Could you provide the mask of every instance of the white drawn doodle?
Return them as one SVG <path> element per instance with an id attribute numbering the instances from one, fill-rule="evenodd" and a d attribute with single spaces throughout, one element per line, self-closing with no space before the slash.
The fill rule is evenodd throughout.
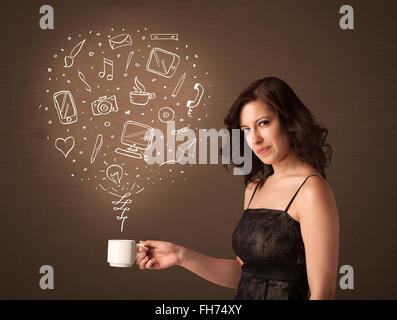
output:
<path id="1" fill-rule="evenodd" d="M 162 107 L 158 112 L 158 118 L 161 122 L 166 123 L 173 120 L 174 119 L 175 113 L 173 109 L 169 107 Z"/>
<path id="2" fill-rule="evenodd" d="M 86 40 L 87 39 L 84 39 L 74 47 L 71 51 L 69 56 L 65 56 L 64 59 L 65 64 L 64 67 L 67 68 L 71 67 L 74 63 L 74 59 L 78 54 L 83 46 Z"/>
<path id="3" fill-rule="evenodd" d="M 156 96 L 155 93 L 151 93 L 144 91 L 146 90 L 144 85 L 139 81 L 137 76 L 136 75 L 134 79 L 134 83 L 135 85 L 133 87 L 134 91 L 130 92 L 130 101 L 132 104 L 139 105 L 147 105 L 150 99 L 155 99 Z"/>
<path id="4" fill-rule="evenodd" d="M 175 129 L 171 130 L 171 135 L 175 135 L 186 132 L 188 131 L 190 124 L 186 127 L 184 127 L 180 129 L 176 130 Z"/>
<path id="5" fill-rule="evenodd" d="M 122 220 L 121 228 L 121 232 L 123 232 L 124 223 L 128 216 L 124 216 L 125 212 L 130 210 L 130 209 L 127 205 L 132 203 L 132 200 L 127 198 L 132 195 L 131 194 L 129 191 L 122 196 L 120 196 L 116 194 L 110 193 L 113 195 L 118 197 L 120 199 L 116 201 L 112 201 L 112 204 L 117 205 L 112 209 L 115 211 L 122 211 L 121 215 L 116 216 L 117 220 Z M 122 205 L 120 206 L 116 206 L 120 204 Z"/>
<path id="6" fill-rule="evenodd" d="M 143 188 L 142 188 L 135 193 L 138 194 L 145 189 Z M 139 189 L 139 186 L 138 187 Z"/>
<path id="7" fill-rule="evenodd" d="M 113 50 L 117 49 L 121 47 L 128 46 L 132 45 L 132 40 L 130 35 L 128 34 L 120 34 L 109 39 L 109 44 L 112 50 Z"/>
<path id="8" fill-rule="evenodd" d="M 173 40 L 178 41 L 179 34 L 151 34 L 151 40 Z"/>
<path id="9" fill-rule="evenodd" d="M 77 121 L 78 117 L 77 115 L 77 111 L 73 97 L 69 90 L 62 90 L 54 93 L 53 98 L 55 107 L 61 124 L 71 124 Z"/>
<path id="10" fill-rule="evenodd" d="M 196 143 L 197 139 L 195 138 L 193 138 L 179 145 L 177 148 L 183 155 L 187 155 L 190 157 L 194 157 L 195 155 L 196 147 Z"/>
<path id="11" fill-rule="evenodd" d="M 78 69 L 78 75 L 80 79 L 86 86 L 85 85 L 85 90 L 91 93 L 91 86 L 87 83 L 85 79 L 85 75 L 81 72 Z"/>
<path id="12" fill-rule="evenodd" d="M 113 95 L 109 97 L 105 96 L 99 97 L 98 99 L 91 103 L 92 113 L 96 116 L 109 114 L 111 112 L 117 112 L 118 110 L 117 100 L 115 95 Z"/>
<path id="13" fill-rule="evenodd" d="M 104 58 L 103 62 L 104 66 L 103 65 L 104 70 L 99 72 L 99 76 L 102 78 L 104 78 L 106 74 L 106 78 L 108 81 L 113 80 L 113 61 L 109 59 L 105 58 Z M 110 68 L 110 72 L 109 70 Z"/>
<path id="14" fill-rule="evenodd" d="M 196 96 L 194 100 L 188 100 L 186 106 L 188 109 L 188 116 L 191 117 L 192 117 L 191 112 L 192 114 L 192 109 L 198 106 L 201 100 L 204 93 L 204 89 L 202 85 L 200 83 L 196 83 L 193 88 L 197 91 Z"/>
<path id="15" fill-rule="evenodd" d="M 72 168 L 68 175 L 76 181 L 86 181 L 95 188 L 110 195 L 112 221 L 121 223 L 116 225 L 116 231 L 123 231 L 127 219 L 134 210 L 134 197 L 143 192 L 142 182 L 152 185 L 158 183 L 176 182 L 177 174 L 186 172 L 176 168 L 159 168 L 158 165 L 177 163 L 181 165 L 197 163 L 191 157 L 200 155 L 198 142 L 190 125 L 197 128 L 197 124 L 191 123 L 192 116 L 199 121 L 208 116 L 201 116 L 201 106 L 205 106 L 207 95 L 207 90 L 204 84 L 209 78 L 202 77 L 206 70 L 193 69 L 196 63 L 201 67 L 195 49 L 189 48 L 187 42 L 180 43 L 183 34 L 173 33 L 155 33 L 142 27 L 129 30 L 121 25 L 113 28 L 104 26 L 106 30 L 87 30 L 78 34 L 66 34 L 67 43 L 57 45 L 56 52 L 51 52 L 49 61 L 45 61 L 43 73 L 48 86 L 41 89 L 46 101 L 40 106 L 34 105 L 39 112 L 50 109 L 43 121 L 47 128 L 57 132 L 53 138 L 46 136 L 50 143 L 50 147 L 55 145 L 55 155 Z M 54 98 L 56 117 L 48 104 Z M 161 175 L 164 171 L 173 173 L 173 177 L 168 179 Z M 166 134 L 157 129 L 157 125 L 169 129 Z M 154 158 L 157 166 L 150 166 L 150 158 Z M 127 168 L 133 170 L 126 174 Z M 181 177 L 186 179 L 186 173 Z M 191 74 L 190 69 L 196 72 Z"/>
<path id="16" fill-rule="evenodd" d="M 74 137 L 70 136 L 66 138 L 57 138 L 55 142 L 55 148 L 62 152 L 65 158 L 67 158 L 67 157 L 70 152 L 74 147 L 75 146 L 75 142 Z"/>
<path id="17" fill-rule="evenodd" d="M 92 154 L 90 160 L 91 165 L 95 160 L 102 146 L 103 142 L 103 138 L 102 134 L 98 134 L 96 140 L 95 144 L 93 148 Z"/>
<path id="18" fill-rule="evenodd" d="M 186 76 L 186 72 L 184 73 L 183 73 L 178 82 L 171 96 L 175 98 L 178 94 L 181 87 L 184 81 Z"/>
<path id="19" fill-rule="evenodd" d="M 120 184 L 123 176 L 123 172 L 124 172 L 122 167 L 118 165 L 114 164 L 112 165 L 110 165 L 106 170 L 106 175 L 109 180 L 116 184 Z"/>
<path id="20" fill-rule="evenodd" d="M 127 70 L 130 64 L 132 58 L 134 54 L 134 51 L 131 51 L 128 56 L 126 65 L 125 70 L 124 77 L 127 77 L 128 75 Z"/>
<path id="21" fill-rule="evenodd" d="M 173 164 L 177 163 L 181 161 L 184 155 L 188 155 L 189 157 L 193 157 L 195 156 L 196 144 L 196 138 L 193 138 L 181 144 L 177 147 L 177 154 L 179 150 L 179 156 L 177 160 L 170 160 L 162 163 L 158 166 L 163 166 L 164 164 L 168 164 L 172 163 Z"/>
<path id="22" fill-rule="evenodd" d="M 119 148 L 116 149 L 115 152 L 121 155 L 133 158 L 141 159 L 147 157 L 145 154 L 143 158 L 142 152 L 147 150 L 151 147 L 154 134 L 154 129 L 147 125 L 130 120 L 124 124 L 123 129 L 121 136 L 121 143 L 129 147 L 127 149 Z"/>
<path id="23" fill-rule="evenodd" d="M 180 61 L 180 57 L 174 53 L 158 48 L 152 48 L 146 66 L 147 71 L 154 73 L 167 78 L 171 78 L 174 74 L 178 66 Z"/>

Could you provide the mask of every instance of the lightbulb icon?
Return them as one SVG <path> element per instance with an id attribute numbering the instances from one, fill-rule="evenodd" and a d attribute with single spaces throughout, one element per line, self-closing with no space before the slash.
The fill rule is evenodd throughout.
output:
<path id="1" fill-rule="evenodd" d="M 109 166 L 106 171 L 106 175 L 112 182 L 116 184 L 120 184 L 123 176 L 123 168 L 118 165 L 114 164 L 110 166 Z"/>

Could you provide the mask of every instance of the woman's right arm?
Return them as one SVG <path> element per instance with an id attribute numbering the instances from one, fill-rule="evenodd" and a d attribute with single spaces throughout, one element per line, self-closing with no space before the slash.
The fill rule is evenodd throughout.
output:
<path id="1" fill-rule="evenodd" d="M 162 269 L 178 265 L 188 270 L 209 281 L 221 286 L 232 288 L 237 288 L 241 275 L 241 264 L 238 260 L 228 259 L 213 258 L 187 248 L 168 242 L 148 240 L 140 242 L 146 247 L 141 247 L 137 250 L 144 253 L 137 258 L 140 269 Z"/>
<path id="2" fill-rule="evenodd" d="M 205 279 L 218 285 L 231 288 L 237 288 L 241 275 L 241 268 L 243 261 L 237 256 L 236 260 L 215 258 L 207 256 L 187 248 L 168 242 L 148 240 L 140 242 L 146 247 L 139 247 L 138 251 L 143 253 L 137 258 L 137 262 L 141 270 L 146 269 L 164 269 L 175 265 L 179 265 Z M 256 183 L 251 183 L 246 187 L 244 201 L 244 209 L 247 207 Z"/>
<path id="3" fill-rule="evenodd" d="M 230 288 L 237 288 L 241 275 L 241 264 L 237 260 L 216 258 L 210 257 L 187 248 L 182 248 L 182 260 L 180 266 L 181 266 L 205 279 L 218 285 Z"/>

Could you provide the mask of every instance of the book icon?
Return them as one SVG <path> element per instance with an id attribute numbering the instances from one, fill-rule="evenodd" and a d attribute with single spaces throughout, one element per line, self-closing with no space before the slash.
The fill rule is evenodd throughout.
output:
<path id="1" fill-rule="evenodd" d="M 146 66 L 147 71 L 154 73 L 167 78 L 171 78 L 174 74 L 179 64 L 180 57 L 174 53 L 165 50 L 160 48 L 152 48 Z"/>

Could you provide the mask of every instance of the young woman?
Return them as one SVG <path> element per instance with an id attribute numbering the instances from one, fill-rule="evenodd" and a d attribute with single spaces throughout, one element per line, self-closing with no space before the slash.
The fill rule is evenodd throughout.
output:
<path id="1" fill-rule="evenodd" d="M 268 77 L 254 82 L 242 92 L 228 113 L 225 122 L 229 130 L 241 129 L 240 147 L 247 142 L 253 152 L 253 164 L 251 172 L 245 176 L 246 189 L 243 215 L 233 234 L 232 240 L 233 248 L 237 255 L 236 259 L 221 259 L 210 257 L 181 246 L 168 242 L 148 240 L 140 242 L 146 246 L 140 248 L 141 255 L 138 259 L 139 269 L 162 269 L 177 265 L 184 267 L 205 279 L 221 286 L 237 288 L 236 299 L 333 299 L 336 289 L 339 243 L 339 220 L 336 203 L 331 188 L 326 181 L 325 167 L 329 166 L 332 149 L 325 141 L 328 130 L 316 124 L 312 115 L 288 85 L 277 77 Z"/>

